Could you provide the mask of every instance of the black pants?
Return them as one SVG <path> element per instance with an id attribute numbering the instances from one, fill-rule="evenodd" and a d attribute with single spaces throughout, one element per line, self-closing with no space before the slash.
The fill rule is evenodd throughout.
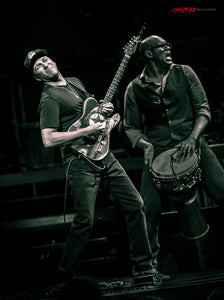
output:
<path id="1" fill-rule="evenodd" d="M 153 264 L 156 269 L 157 265 L 157 257 L 160 250 L 160 246 L 158 238 L 159 223 L 159 219 L 161 214 L 162 206 L 162 198 L 161 194 L 157 189 L 154 183 L 153 184 L 153 179 L 148 167 L 144 167 L 142 174 L 141 189 L 141 194 L 144 201 L 148 232 L 149 239 L 152 250 L 153 256 Z M 202 178 L 201 184 L 204 189 L 212 198 L 223 210 L 224 206 L 224 170 L 213 151 L 210 148 L 207 143 L 203 139 L 201 146 L 201 156 Z M 159 155 L 159 154 L 168 149 L 155 148 L 155 156 Z"/>
<path id="2" fill-rule="evenodd" d="M 76 271 L 85 248 L 92 229 L 94 218 L 95 204 L 101 180 L 108 180 L 108 186 L 112 199 L 119 202 L 122 207 L 126 217 L 126 221 L 130 244 L 130 258 L 133 264 L 133 270 L 150 270 L 152 267 L 152 253 L 147 234 L 146 223 L 143 201 L 139 193 L 136 189 L 123 168 L 115 158 L 111 152 L 101 161 L 105 167 L 104 171 L 97 170 L 92 167 L 82 158 L 74 157 L 69 168 L 69 178 L 71 183 L 73 202 L 74 200 L 74 218 L 71 225 L 63 255 L 59 269 L 70 271 Z"/>

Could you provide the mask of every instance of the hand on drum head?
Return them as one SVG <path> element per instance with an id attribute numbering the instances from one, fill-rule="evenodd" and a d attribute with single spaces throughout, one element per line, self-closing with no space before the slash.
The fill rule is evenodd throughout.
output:
<path id="1" fill-rule="evenodd" d="M 194 137 L 190 137 L 188 138 L 177 145 L 177 146 L 179 149 L 178 153 L 179 151 L 180 158 L 182 157 L 187 158 L 185 157 L 190 156 L 195 152 L 196 148 L 196 139 L 192 138 Z"/>

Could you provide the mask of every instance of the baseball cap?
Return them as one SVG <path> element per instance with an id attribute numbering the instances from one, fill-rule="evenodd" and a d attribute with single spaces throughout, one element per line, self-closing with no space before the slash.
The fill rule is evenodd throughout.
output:
<path id="1" fill-rule="evenodd" d="M 24 66 L 30 71 L 32 71 L 33 66 L 37 59 L 44 56 L 48 56 L 48 54 L 47 50 L 43 49 L 35 49 L 37 50 L 30 51 L 27 55 L 24 62 Z"/>

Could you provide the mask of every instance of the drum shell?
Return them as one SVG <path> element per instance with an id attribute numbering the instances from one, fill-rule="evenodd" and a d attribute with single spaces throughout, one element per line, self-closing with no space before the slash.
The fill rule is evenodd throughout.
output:
<path id="1" fill-rule="evenodd" d="M 178 207 L 178 215 L 181 232 L 182 236 L 188 239 L 197 239 L 203 236 L 207 233 L 209 229 L 209 225 L 207 224 L 206 219 L 202 211 L 198 200 L 195 195 L 191 200 L 187 201 Z"/>

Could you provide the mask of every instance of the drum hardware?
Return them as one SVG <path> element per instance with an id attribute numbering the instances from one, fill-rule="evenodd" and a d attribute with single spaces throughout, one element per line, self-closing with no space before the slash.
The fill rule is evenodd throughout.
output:
<path id="1" fill-rule="evenodd" d="M 202 169 L 198 168 L 197 172 L 193 175 L 192 176 L 188 183 L 184 183 L 181 181 L 181 177 L 177 176 L 177 175 L 174 169 L 174 162 L 175 162 L 178 160 L 172 156 L 174 155 L 172 153 L 170 161 L 170 166 L 172 170 L 174 178 L 175 178 L 177 184 L 173 191 L 176 192 L 180 192 L 185 189 L 187 188 L 191 189 L 197 182 L 201 180 L 201 170 Z M 191 174 L 190 172 L 186 172 L 183 178 L 183 179 L 187 178 L 186 179 L 190 178 Z M 199 159 L 200 161 L 200 158 Z"/>

